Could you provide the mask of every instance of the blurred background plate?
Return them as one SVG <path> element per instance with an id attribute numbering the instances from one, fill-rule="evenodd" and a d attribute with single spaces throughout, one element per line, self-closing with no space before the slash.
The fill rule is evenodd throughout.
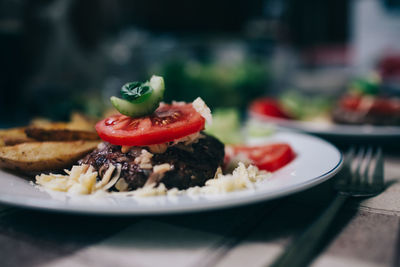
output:
<path id="1" fill-rule="evenodd" d="M 276 118 L 249 112 L 249 118 L 263 124 L 270 125 L 272 124 L 284 129 L 288 129 L 317 135 L 327 137 L 345 137 L 358 138 L 356 137 L 365 138 L 396 138 L 400 137 L 400 126 L 386 126 L 364 125 L 344 125 L 326 122 L 299 121 Z"/>

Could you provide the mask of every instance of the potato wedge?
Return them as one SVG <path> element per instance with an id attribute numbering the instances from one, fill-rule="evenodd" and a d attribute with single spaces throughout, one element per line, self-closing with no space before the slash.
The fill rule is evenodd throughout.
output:
<path id="1" fill-rule="evenodd" d="M 68 122 L 53 122 L 49 120 L 41 118 L 37 118 L 37 119 L 32 120 L 29 125 L 31 127 L 41 128 L 48 129 L 64 129 L 68 128 Z"/>
<path id="2" fill-rule="evenodd" d="M 95 128 L 94 128 L 97 121 L 97 120 L 88 117 L 80 113 L 75 112 L 73 113 L 72 113 L 70 117 L 70 121 L 68 124 L 67 129 L 74 130 L 95 131 Z"/>
<path id="3" fill-rule="evenodd" d="M 99 143 L 98 141 L 88 141 L 78 140 L 80 141 L 60 142 L 37 142 L 25 143 L 12 146 L 8 146 L 0 147 L 0 167 L 9 169 L 24 173 L 33 173 L 57 170 L 65 168 L 68 168 L 78 160 L 88 153 L 95 149 Z"/>
<path id="4" fill-rule="evenodd" d="M 80 113 L 75 112 L 71 114 L 69 122 L 56 122 L 49 120 L 45 118 L 36 118 L 31 121 L 29 125 L 29 126 L 38 128 L 49 129 L 63 129 L 76 130 L 89 131 L 93 132 L 95 131 L 94 127 L 97 121 L 97 120 L 88 117 Z"/>
<path id="5" fill-rule="evenodd" d="M 96 132 L 88 131 L 77 130 L 50 128 L 38 128 L 33 126 L 31 127 L 27 127 L 25 130 L 26 135 L 29 137 L 39 141 L 64 141 L 85 140 L 97 140 L 100 138 Z"/>
<path id="6" fill-rule="evenodd" d="M 19 128 L 4 129 L 0 129 L 0 147 L 2 146 L 6 146 L 18 144 L 28 142 L 33 142 L 34 140 L 26 135 L 25 131 L 26 127 L 17 127 Z"/>

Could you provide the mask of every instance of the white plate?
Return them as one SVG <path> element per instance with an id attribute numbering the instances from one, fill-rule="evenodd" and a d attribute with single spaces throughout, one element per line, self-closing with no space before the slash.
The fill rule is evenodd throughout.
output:
<path id="1" fill-rule="evenodd" d="M 271 117 L 250 112 L 249 114 L 250 118 L 263 123 L 271 123 L 281 127 L 293 130 L 324 136 L 349 137 L 356 137 L 379 138 L 387 138 L 400 137 L 400 126 L 384 126 L 362 125 L 348 125 L 338 124 L 326 122 L 313 122 L 290 120 Z"/>
<path id="2" fill-rule="evenodd" d="M 338 172 L 342 162 L 342 155 L 334 146 L 318 138 L 303 134 L 279 132 L 267 140 L 253 140 L 252 143 L 279 142 L 287 142 L 292 146 L 298 156 L 291 163 L 277 171 L 269 178 L 261 182 L 256 189 L 239 191 L 218 195 L 209 195 L 187 196 L 189 195 L 148 197 L 137 198 L 121 196 L 108 196 L 102 197 L 84 196 L 68 197 L 65 193 L 57 192 L 50 194 L 39 190 L 28 181 L 22 178 L 0 170 L 0 202 L 22 207 L 64 212 L 109 215 L 165 214 L 208 210 L 242 205 L 277 198 L 303 190 L 323 182 Z"/>

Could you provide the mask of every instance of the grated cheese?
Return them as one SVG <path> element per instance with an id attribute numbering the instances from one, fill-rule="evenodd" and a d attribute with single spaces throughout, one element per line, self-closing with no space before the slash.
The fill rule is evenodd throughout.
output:
<path id="1" fill-rule="evenodd" d="M 201 116 L 205 118 L 205 119 L 208 124 L 212 124 L 212 116 L 211 111 L 210 109 L 200 97 L 199 97 L 195 99 L 192 104 L 194 108 L 197 112 L 201 114 Z"/>
<path id="2" fill-rule="evenodd" d="M 119 179 L 117 183 L 116 182 L 115 187 L 118 191 L 122 192 L 127 191 L 127 190 L 129 186 L 127 182 L 126 182 L 124 178 L 120 178 L 122 179 Z"/>
<path id="3" fill-rule="evenodd" d="M 149 145 L 148 147 L 151 152 L 154 153 L 159 154 L 163 153 L 167 150 L 168 146 L 168 144 L 167 143 L 163 143 L 161 144 Z"/>
<path id="4" fill-rule="evenodd" d="M 156 173 L 164 173 L 170 170 L 171 170 L 172 166 L 170 164 L 166 163 L 163 164 L 157 165 L 156 164 L 153 168 L 153 172 Z"/>
<path id="5" fill-rule="evenodd" d="M 250 165 L 247 166 L 241 161 L 231 174 L 223 174 L 221 168 L 218 168 L 213 178 L 207 181 L 205 185 L 201 187 L 196 186 L 185 190 L 178 190 L 177 188 L 167 189 L 163 183 L 156 185 L 155 181 L 147 184 L 143 187 L 132 191 L 127 191 L 128 185 L 124 179 L 120 178 L 121 166 L 116 167 L 112 165 L 108 168 L 101 181 L 96 183 L 98 173 L 94 171 L 93 167 L 87 165 L 73 166 L 71 171 L 65 170 L 68 175 L 53 174 L 36 176 L 36 183 L 48 189 L 76 194 L 97 194 L 101 192 L 105 192 L 114 185 L 119 192 L 111 192 L 106 194 L 117 194 L 121 195 L 143 197 L 167 195 L 174 196 L 184 194 L 192 195 L 205 194 L 220 194 L 247 189 L 254 189 L 257 182 L 261 181 L 269 177 L 270 173 L 264 171 L 260 171 L 256 166 Z M 171 169 L 170 164 L 161 164 L 153 167 L 154 173 L 162 174 Z M 110 176 L 115 172 L 114 177 Z"/>
<path id="6" fill-rule="evenodd" d="M 55 174 L 42 174 L 36 176 L 36 183 L 44 187 L 45 188 L 57 191 L 66 192 L 73 194 L 92 194 L 100 190 L 105 191 L 112 187 L 118 180 L 120 175 L 121 169 L 120 165 L 117 166 L 117 170 L 115 175 L 111 178 L 111 176 L 115 169 L 115 166 L 112 165 L 108 168 L 101 181 L 97 182 L 98 172 L 94 171 L 94 167 L 87 165 L 74 165 L 70 171 L 64 170 L 67 175 Z"/>
<path id="7" fill-rule="evenodd" d="M 140 155 L 134 159 L 134 163 L 139 165 L 142 169 L 150 169 L 152 168 L 151 161 L 153 154 L 149 152 L 145 149 L 142 149 Z"/>

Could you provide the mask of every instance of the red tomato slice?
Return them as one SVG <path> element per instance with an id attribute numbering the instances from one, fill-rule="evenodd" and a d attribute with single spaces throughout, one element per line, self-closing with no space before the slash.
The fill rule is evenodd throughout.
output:
<path id="1" fill-rule="evenodd" d="M 204 129 L 205 119 L 193 108 L 192 104 L 165 104 L 161 105 L 153 114 L 139 118 L 132 118 L 121 114 L 112 116 L 97 123 L 95 128 L 101 139 L 115 145 L 138 146 L 143 146 L 163 143 L 175 140 L 197 132 Z"/>
<path id="2" fill-rule="evenodd" d="M 242 154 L 246 156 L 260 169 L 270 171 L 274 171 L 284 166 L 290 162 L 295 158 L 295 154 L 292 148 L 288 144 L 282 143 L 275 144 L 271 144 L 259 146 L 233 146 L 233 151 L 234 155 Z"/>
<path id="3" fill-rule="evenodd" d="M 277 100 L 269 98 L 262 98 L 256 100 L 252 102 L 249 108 L 250 111 L 255 113 L 258 114 L 265 115 L 273 117 L 288 119 L 292 118 L 291 117 L 290 115 L 285 112 L 280 104 Z"/>

